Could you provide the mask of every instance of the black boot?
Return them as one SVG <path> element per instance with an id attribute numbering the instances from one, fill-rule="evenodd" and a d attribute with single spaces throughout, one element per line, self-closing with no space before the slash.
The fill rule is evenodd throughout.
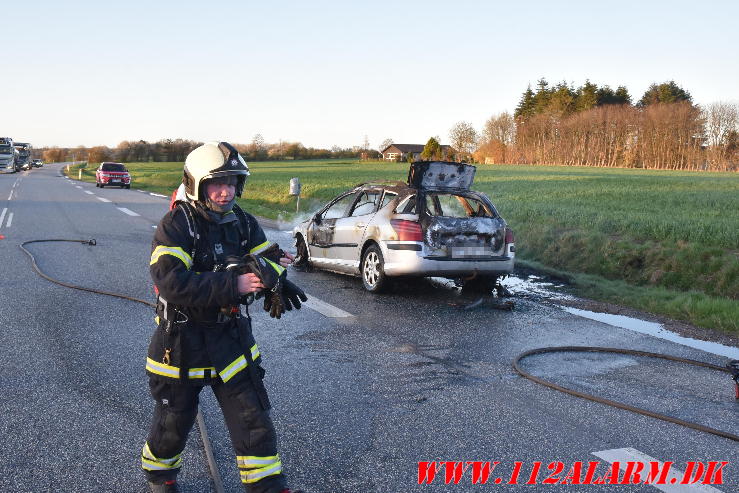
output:
<path id="1" fill-rule="evenodd" d="M 148 484 L 151 493 L 179 493 L 180 491 L 178 488 L 176 480 L 169 480 L 158 484 L 150 482 Z"/>

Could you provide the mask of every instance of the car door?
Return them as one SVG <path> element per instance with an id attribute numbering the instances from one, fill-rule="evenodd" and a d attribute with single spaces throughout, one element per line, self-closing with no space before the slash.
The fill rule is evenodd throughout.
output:
<path id="1" fill-rule="evenodd" d="M 336 220 L 334 228 L 334 250 L 336 258 L 340 260 L 342 269 L 354 272 L 358 270 L 360 261 L 359 256 L 363 238 L 368 225 L 377 210 L 382 194 L 382 189 L 377 190 L 363 190 L 359 192 L 347 216 Z"/>
<path id="2" fill-rule="evenodd" d="M 331 204 L 315 215 L 308 232 L 308 246 L 312 262 L 321 267 L 338 270 L 343 270 L 341 261 L 337 256 L 337 250 L 335 238 L 335 229 L 337 220 L 344 218 L 348 215 L 350 208 L 354 203 L 356 198 L 357 192 L 350 192 L 335 199 Z"/>

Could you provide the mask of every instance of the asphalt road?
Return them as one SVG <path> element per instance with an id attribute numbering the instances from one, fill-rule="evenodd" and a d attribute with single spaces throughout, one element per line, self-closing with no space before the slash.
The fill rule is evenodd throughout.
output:
<path id="1" fill-rule="evenodd" d="M 739 492 L 739 448 L 736 442 L 559 393 L 519 377 L 510 366 L 515 356 L 532 348 L 566 345 L 619 347 L 664 353 L 724 365 L 726 358 L 575 316 L 532 299 L 518 298 L 515 312 L 501 311 L 485 305 L 467 311 L 452 305 L 464 301 L 454 289 L 422 281 L 401 283 L 390 294 L 374 295 L 364 292 L 358 279 L 329 273 L 292 271 L 289 276 L 312 296 L 352 315 L 337 318 L 308 307 L 275 321 L 255 306 L 251 308 L 257 340 L 263 355 L 283 463 L 291 484 L 311 493 L 529 491 L 659 491 L 650 485 L 543 485 L 548 463 L 560 461 L 566 466 L 560 480 L 575 462 L 600 461 L 599 475 L 610 466 L 594 452 L 631 448 L 685 471 L 687 461 L 727 461 L 718 491 Z M 152 409 L 144 367 L 147 343 L 154 326 L 152 310 L 144 305 L 68 289 L 38 278 L 18 245 L 25 240 L 50 238 L 97 239 L 96 247 L 61 242 L 29 245 L 44 272 L 69 282 L 147 299 L 154 297 L 147 269 L 153 228 L 167 209 L 167 199 L 134 189 L 100 188 L 61 177 L 59 164 L 0 177 L 0 251 L 3 273 L 0 277 L 0 427 L 4 445 L 0 450 L 0 492 L 145 492 L 138 461 Z M 619 355 L 552 354 L 533 357 L 524 363 L 528 371 L 567 386 L 739 434 L 739 403 L 733 399 L 733 383 L 726 374 L 663 361 Z M 472 484 L 469 470 L 457 484 L 444 484 L 444 469 L 431 484 L 418 485 L 418 461 L 501 461 L 491 476 L 509 479 L 516 461 L 522 462 L 519 485 Z M 206 390 L 201 406 L 227 493 L 241 491 L 230 442 L 214 398 Z M 197 428 L 188 442 L 180 481 L 185 493 L 214 491 Z M 267 230 L 267 236 L 292 248 L 289 232 Z M 543 463 L 536 485 L 525 485 L 537 460 Z"/>

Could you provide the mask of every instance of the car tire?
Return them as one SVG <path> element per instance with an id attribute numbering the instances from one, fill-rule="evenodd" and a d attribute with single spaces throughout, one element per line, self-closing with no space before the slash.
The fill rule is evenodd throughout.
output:
<path id="1" fill-rule="evenodd" d="M 130 189 L 131 188 L 130 184 L 128 185 L 123 186 L 127 189 Z"/>
<path id="2" fill-rule="evenodd" d="M 295 245 L 296 247 L 296 255 L 292 264 L 296 269 L 301 270 L 308 270 L 310 267 L 310 262 L 309 251 L 304 239 L 302 235 L 299 234 L 296 239 Z"/>
<path id="3" fill-rule="evenodd" d="M 384 271 L 384 260 L 380 248 L 376 245 L 371 245 L 365 251 L 362 257 L 361 264 L 361 275 L 364 288 L 373 293 L 379 293 L 385 291 L 389 286 L 390 282 Z"/>
<path id="4" fill-rule="evenodd" d="M 104 188 L 105 185 L 102 183 L 99 184 L 100 188 Z"/>
<path id="5" fill-rule="evenodd" d="M 97 181 L 95 186 L 98 188 L 100 187 L 100 185 Z"/>

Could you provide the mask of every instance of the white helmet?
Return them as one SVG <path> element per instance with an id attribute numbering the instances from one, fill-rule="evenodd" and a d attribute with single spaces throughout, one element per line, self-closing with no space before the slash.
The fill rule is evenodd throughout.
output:
<path id="1" fill-rule="evenodd" d="M 235 195 L 240 198 L 247 178 L 250 174 L 246 162 L 234 147 L 226 142 L 209 142 L 198 147 L 189 153 L 185 161 L 183 181 L 187 198 L 191 200 L 204 202 L 205 198 L 201 185 L 205 180 L 228 176 L 237 176 L 237 182 Z"/>

